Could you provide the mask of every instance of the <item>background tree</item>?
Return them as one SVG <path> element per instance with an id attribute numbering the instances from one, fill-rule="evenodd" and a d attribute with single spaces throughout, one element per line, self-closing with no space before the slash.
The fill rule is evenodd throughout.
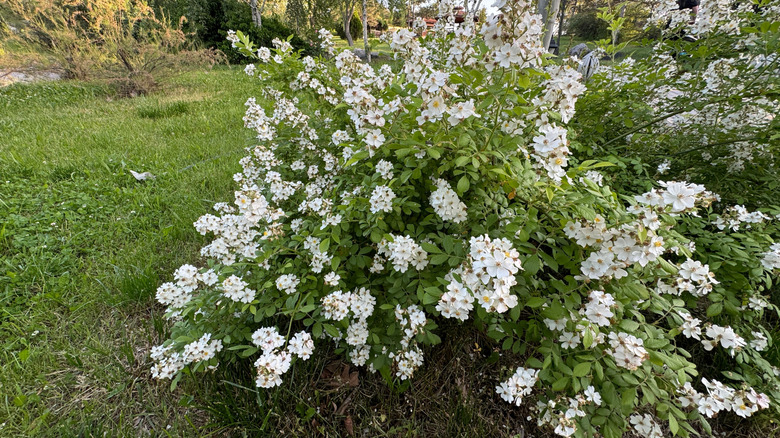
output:
<path id="1" fill-rule="evenodd" d="M 371 62 L 371 56 L 370 49 L 368 41 L 368 31 L 367 8 L 367 0 L 362 0 L 362 14 L 363 32 L 364 48 L 367 62 Z"/>
<path id="2" fill-rule="evenodd" d="M 555 21 L 558 15 L 560 0 L 538 0 L 538 13 L 541 14 L 545 29 L 545 32 L 543 36 L 543 44 L 545 49 L 549 49 L 551 39 Z"/>
<path id="3" fill-rule="evenodd" d="M 347 41 L 350 47 L 354 45 L 353 38 L 351 31 L 351 24 L 353 17 L 354 12 L 355 0 L 344 0 L 343 5 L 342 28 Z"/>
<path id="4" fill-rule="evenodd" d="M 262 28 L 262 13 L 265 6 L 265 0 L 263 0 L 261 5 L 259 9 L 258 8 L 257 0 L 250 0 L 250 6 L 252 14 L 252 21 L 258 28 Z"/>
<path id="5" fill-rule="evenodd" d="M 391 21 L 392 25 L 397 26 L 406 26 L 406 20 L 408 13 L 409 9 L 406 1 L 402 0 L 387 0 L 386 7 L 391 15 Z"/>

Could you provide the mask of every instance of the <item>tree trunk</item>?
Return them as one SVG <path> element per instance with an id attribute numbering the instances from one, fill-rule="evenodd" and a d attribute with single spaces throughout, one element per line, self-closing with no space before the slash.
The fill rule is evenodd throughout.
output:
<path id="1" fill-rule="evenodd" d="M 262 18 L 261 13 L 258 9 L 257 0 L 250 0 L 250 5 L 253 23 L 256 27 L 261 28 L 262 26 Z M 264 8 L 265 0 L 263 2 L 263 6 Z"/>
<path id="2" fill-rule="evenodd" d="M 542 22 L 545 26 L 546 24 L 548 15 L 547 15 L 549 3 L 549 0 L 538 0 L 537 7 L 537 12 L 540 16 L 541 14 Z"/>
<path id="3" fill-rule="evenodd" d="M 559 21 L 559 26 L 557 38 L 558 49 L 560 52 L 561 46 L 562 32 L 564 21 L 565 14 L 565 10 L 567 5 L 567 0 L 561 0 L 560 8 Z"/>
<path id="4" fill-rule="evenodd" d="M 316 19 L 317 19 L 316 15 L 315 6 L 312 1 L 313 0 L 309 0 L 307 4 L 307 9 L 309 20 L 309 28 L 312 30 L 318 30 L 316 27 Z"/>
<path id="5" fill-rule="evenodd" d="M 371 61 L 371 54 L 369 46 L 368 37 L 368 33 L 367 10 L 367 0 L 363 0 L 362 5 L 362 18 L 363 30 L 364 48 L 366 56 L 366 60 L 369 64 Z"/>
<path id="6" fill-rule="evenodd" d="M 544 15 L 545 31 L 543 41 L 544 46 L 545 50 L 549 50 L 549 48 L 552 36 L 555 20 L 558 13 L 559 8 L 561 0 L 549 0 L 549 8 Z M 548 1 L 542 0 L 546 3 Z"/>
<path id="7" fill-rule="evenodd" d="M 347 40 L 349 46 L 352 47 L 354 44 L 350 31 L 350 26 L 354 10 L 353 9 L 354 7 L 351 1 L 348 1 L 345 5 L 345 13 L 343 22 L 344 30 Z"/>

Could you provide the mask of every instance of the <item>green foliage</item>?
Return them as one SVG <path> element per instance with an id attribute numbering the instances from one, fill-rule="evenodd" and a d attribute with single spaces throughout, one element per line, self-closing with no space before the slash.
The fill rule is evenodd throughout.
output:
<path id="1" fill-rule="evenodd" d="M 568 20 L 565 28 L 568 34 L 590 41 L 606 38 L 611 35 L 608 28 L 609 23 L 599 17 L 599 12 L 606 8 L 612 10 L 616 16 L 622 20 L 619 41 L 626 41 L 645 38 L 652 39 L 657 36 L 657 32 L 651 27 L 646 30 L 645 26 L 650 12 L 645 4 L 637 2 L 624 2 L 614 6 L 607 3 L 598 2 L 587 4 Z"/>
<path id="2" fill-rule="evenodd" d="M 10 35 L 11 31 L 9 26 L 7 22 L 3 16 L 1 12 L 0 14 L 0 40 Z"/>
<path id="3" fill-rule="evenodd" d="M 375 30 L 384 31 L 385 31 L 388 29 L 389 25 L 384 21 L 380 19 L 377 20 L 377 25 Z"/>
<path id="4" fill-rule="evenodd" d="M 191 0 L 187 16 L 194 27 L 197 36 L 206 46 L 218 49 L 225 53 L 231 63 L 241 63 L 243 59 L 231 46 L 226 37 L 229 30 L 239 31 L 251 36 L 258 46 L 271 47 L 273 39 L 287 40 L 292 35 L 290 42 L 296 50 L 303 50 L 307 53 L 316 53 L 316 48 L 283 23 L 278 17 L 263 17 L 262 26 L 259 30 L 252 21 L 250 6 L 245 2 L 234 0 Z"/>
<path id="5" fill-rule="evenodd" d="M 741 35 L 724 32 L 722 22 L 702 33 L 699 41 L 689 42 L 678 38 L 687 31 L 672 27 L 666 30 L 668 38 L 654 47 L 652 57 L 617 64 L 595 76 L 588 82 L 588 92 L 578 102 L 574 125 L 579 137 L 574 145 L 578 153 L 609 160 L 618 166 L 608 177 L 612 186 L 627 193 L 640 194 L 651 188 L 657 180 L 687 180 L 702 184 L 720 195 L 720 200 L 712 205 L 702 218 L 685 217 L 675 225 L 675 230 L 690 237 L 695 246 L 694 258 L 708 265 L 720 283 L 702 313 L 720 326 L 763 326 L 760 331 L 774 338 L 778 335 L 776 313 L 755 314 L 745 311 L 751 307 L 749 294 L 760 293 L 772 310 L 780 306 L 780 291 L 775 277 L 766 277 L 765 268 L 755 256 L 780 240 L 778 190 L 780 186 L 780 163 L 776 160 L 780 127 L 772 115 L 779 109 L 778 93 L 779 83 L 777 58 L 764 56 L 780 50 L 780 26 L 749 10 L 727 16 L 732 25 L 741 28 Z M 683 343 L 703 377 L 756 384 L 780 365 L 776 346 L 771 346 L 761 354 L 753 351 L 743 351 L 733 355 L 718 350 L 708 362 L 698 342 Z M 614 13 L 602 13 L 614 30 L 623 26 Z M 615 53 L 621 48 L 606 40 L 598 44 L 608 53 Z M 745 223 L 748 212 L 759 218 L 755 223 Z M 746 33 L 753 43 L 746 47 L 741 45 Z M 734 208 L 733 203 L 748 207 Z"/>
<path id="6" fill-rule="evenodd" d="M 571 17 L 567 23 L 567 33 L 586 40 L 591 41 L 604 38 L 609 35 L 606 23 L 598 18 L 595 11 L 590 11 L 586 12 L 580 12 Z"/>
<path id="7" fill-rule="evenodd" d="M 148 2 L 149 6 L 153 8 L 156 16 L 165 17 L 174 22 L 178 22 L 183 16 L 186 20 L 187 18 L 188 11 L 193 0 L 149 0 Z M 186 21 L 183 24 L 185 29 L 189 31 L 193 29 L 190 22 Z"/>
<path id="8" fill-rule="evenodd" d="M 588 92 L 578 103 L 577 124 L 583 152 L 620 157 L 627 171 L 616 175 L 618 186 L 635 189 L 648 187 L 648 180 L 657 178 L 684 179 L 703 184 L 722 196 L 724 204 L 742 204 L 754 209 L 778 204 L 776 192 L 780 187 L 780 169 L 776 158 L 779 150 L 780 122 L 770 114 L 777 113 L 780 76 L 769 72 L 776 71 L 778 60 L 764 55 L 779 51 L 780 24 L 765 22 L 749 14 L 743 19 L 756 25 L 742 27 L 754 43 L 747 48 L 737 48 L 742 37 L 722 32 L 710 32 L 694 43 L 676 38 L 676 29 L 668 30 L 672 36 L 653 47 L 652 55 L 644 59 L 626 61 L 591 79 Z M 609 39 L 599 43 L 608 55 L 623 49 L 623 43 L 613 47 Z M 656 168 L 667 160 L 671 169 L 660 173 Z M 614 13 L 604 15 L 615 19 L 609 26 L 621 28 Z"/>

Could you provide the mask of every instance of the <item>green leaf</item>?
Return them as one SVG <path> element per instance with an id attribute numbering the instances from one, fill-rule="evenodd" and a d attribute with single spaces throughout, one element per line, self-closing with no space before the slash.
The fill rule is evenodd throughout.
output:
<path id="1" fill-rule="evenodd" d="M 171 391 L 175 390 L 177 386 L 183 375 L 180 371 L 174 378 L 171 383 L 170 388 Z"/>
<path id="2" fill-rule="evenodd" d="M 545 299 L 541 297 L 532 297 L 526 302 L 526 306 L 532 308 L 537 308 L 541 306 L 545 303 L 546 303 L 546 299 Z"/>
<path id="3" fill-rule="evenodd" d="M 527 258 L 523 264 L 523 267 L 529 275 L 535 275 L 541 268 L 541 259 L 537 256 L 534 255 Z"/>
<path id="4" fill-rule="evenodd" d="M 710 305 L 707 309 L 706 313 L 708 317 L 713 317 L 718 315 L 722 312 L 723 308 L 723 304 L 719 302 L 718 303 L 714 303 Z"/>
<path id="5" fill-rule="evenodd" d="M 583 346 L 586 348 L 590 348 L 593 343 L 594 339 L 593 338 L 593 332 L 590 330 L 585 330 L 583 334 Z"/>
<path id="6" fill-rule="evenodd" d="M 589 374 L 591 367 L 591 363 L 589 362 L 584 362 L 578 364 L 574 367 L 573 372 L 574 377 L 583 377 Z"/>
<path id="7" fill-rule="evenodd" d="M 430 263 L 433 265 L 439 265 L 444 263 L 448 260 L 450 256 L 446 254 L 438 254 L 433 256 L 432 255 Z"/>
<path id="8" fill-rule="evenodd" d="M 555 391 L 561 391 L 565 389 L 571 379 L 568 377 L 562 377 L 554 382 L 552 385 L 552 390 Z"/>
<path id="9" fill-rule="evenodd" d="M 471 157 L 469 156 L 459 156 L 455 161 L 455 166 L 458 167 L 462 167 L 469 161 Z"/>
<path id="10" fill-rule="evenodd" d="M 624 389 L 621 393 L 621 404 L 624 413 L 630 413 L 633 409 L 637 401 L 637 392 L 636 388 L 630 388 Z"/>
<path id="11" fill-rule="evenodd" d="M 27 401 L 27 396 L 25 395 L 19 395 L 13 398 L 13 404 L 18 407 L 21 407 L 25 405 Z"/>
<path id="12" fill-rule="evenodd" d="M 435 245 L 431 243 L 425 242 L 421 242 L 420 244 L 425 251 L 429 253 L 441 253 L 442 251 Z"/>
<path id="13" fill-rule="evenodd" d="M 460 194 L 462 194 L 466 192 L 470 187 L 470 183 L 468 177 L 464 174 L 459 180 L 457 184 L 457 189 Z"/>
<path id="14" fill-rule="evenodd" d="M 341 335 L 339 331 L 334 325 L 330 324 L 323 324 L 324 328 L 327 333 L 331 336 L 335 338 L 337 338 L 341 336 Z"/>
<path id="15" fill-rule="evenodd" d="M 677 435 L 678 429 L 679 431 L 679 426 L 677 421 L 675 417 L 673 415 L 669 415 L 668 419 L 669 421 L 669 428 L 673 435 Z"/>
<path id="16" fill-rule="evenodd" d="M 438 301 L 439 301 L 441 293 L 437 296 L 426 292 L 423 296 L 423 297 L 422 301 L 425 305 L 434 303 Z"/>
<path id="17" fill-rule="evenodd" d="M 594 368 L 596 373 L 596 377 L 600 380 L 604 380 L 604 374 L 603 367 L 599 362 L 595 362 Z"/>
<path id="18" fill-rule="evenodd" d="M 551 305 L 542 311 L 542 314 L 547 318 L 555 320 L 559 319 L 564 316 L 565 310 L 563 306 L 557 300 L 553 300 Z"/>

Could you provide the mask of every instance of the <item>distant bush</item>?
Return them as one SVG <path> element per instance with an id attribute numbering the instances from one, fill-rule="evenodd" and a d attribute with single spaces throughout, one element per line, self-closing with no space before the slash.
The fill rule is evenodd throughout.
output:
<path id="1" fill-rule="evenodd" d="M 662 29 L 657 26 L 650 25 L 652 26 L 648 26 L 642 30 L 637 39 L 657 40 L 662 37 Z"/>
<path id="2" fill-rule="evenodd" d="M 18 35 L 11 35 L 15 42 L 44 53 L 53 59 L 65 72 L 68 77 L 80 79 L 97 79 L 114 84 L 122 95 L 131 95 L 143 94 L 153 89 L 164 76 L 174 73 L 187 65 L 213 64 L 221 59 L 217 52 L 196 50 L 181 27 L 182 21 L 175 24 L 157 16 L 152 8 L 140 0 L 74 0 L 64 4 L 53 0 L 9 0 L 5 2 L 6 9 L 26 23 Z"/>
<path id="3" fill-rule="evenodd" d="M 617 41 L 640 40 L 644 38 L 651 39 L 656 39 L 660 36 L 660 32 L 651 28 L 645 29 L 645 24 L 650 13 L 646 6 L 639 4 L 628 4 L 623 8 L 618 8 L 614 12 L 622 21 L 620 33 Z M 567 30 L 569 34 L 591 41 L 610 37 L 610 32 L 608 28 L 608 23 L 599 17 L 599 11 L 604 9 L 586 9 L 574 15 L 567 24 Z"/>
<path id="4" fill-rule="evenodd" d="M 380 19 L 378 19 L 377 22 L 375 29 L 381 31 L 385 31 L 387 30 L 389 26 L 388 23 Z"/>
<path id="5" fill-rule="evenodd" d="M 576 14 L 570 20 L 568 24 L 568 33 L 580 38 L 588 40 L 595 40 L 605 38 L 609 35 L 606 22 L 598 18 L 595 11 L 589 11 Z"/>
<path id="6" fill-rule="evenodd" d="M 243 58 L 234 51 L 226 40 L 228 30 L 239 30 L 250 36 L 257 45 L 271 48 L 271 41 L 275 38 L 286 40 L 290 35 L 294 35 L 290 42 L 295 50 L 304 50 L 306 54 L 314 54 L 314 48 L 305 39 L 298 36 L 295 32 L 276 17 L 262 17 L 262 27 L 258 29 L 252 21 L 251 9 L 248 4 L 234 0 L 222 0 L 218 1 L 204 0 L 191 0 L 187 15 L 199 40 L 209 47 L 217 48 L 226 54 L 230 63 L 241 63 Z"/>

